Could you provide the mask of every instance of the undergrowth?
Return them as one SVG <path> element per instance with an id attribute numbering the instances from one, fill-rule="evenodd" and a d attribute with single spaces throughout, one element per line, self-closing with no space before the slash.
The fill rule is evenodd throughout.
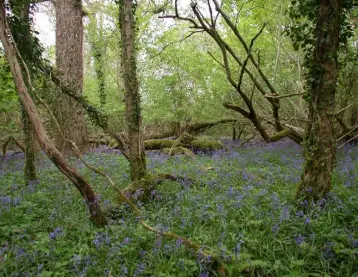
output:
<path id="1" fill-rule="evenodd" d="M 226 149 L 208 154 L 198 154 L 194 160 L 184 156 L 171 157 L 153 152 L 147 153 L 150 173 L 169 173 L 193 179 L 196 183 L 165 181 L 151 196 L 151 201 L 138 204 L 146 216 L 147 222 L 163 230 L 170 230 L 202 244 L 203 249 L 208 248 L 218 251 L 226 263 L 229 276 L 358 276 L 358 148 L 348 147 L 339 152 L 333 190 L 327 198 L 320 201 L 309 212 L 305 212 L 306 202 L 295 203 L 293 197 L 302 169 L 303 162 L 300 148 L 287 141 L 268 145 L 254 144 L 244 146 L 228 145 Z M 134 215 L 124 206 L 118 208 L 120 217 L 112 219 L 110 225 L 103 229 L 96 229 L 90 222 L 87 210 L 79 194 L 67 179 L 45 158 L 38 159 L 38 168 L 40 179 L 27 187 L 22 186 L 23 156 L 6 156 L 0 166 L 0 276 L 145 276 L 167 277 L 216 276 L 216 272 L 209 269 L 203 256 L 187 249 L 181 241 L 174 241 L 149 232 L 139 225 Z M 97 150 L 87 155 L 86 160 L 105 171 L 123 188 L 129 184 L 128 166 L 124 158 L 116 152 L 105 152 Z M 77 167 L 92 184 L 104 209 L 108 209 L 117 203 L 115 192 L 103 179 L 82 166 L 78 161 L 72 159 L 71 164 Z"/>

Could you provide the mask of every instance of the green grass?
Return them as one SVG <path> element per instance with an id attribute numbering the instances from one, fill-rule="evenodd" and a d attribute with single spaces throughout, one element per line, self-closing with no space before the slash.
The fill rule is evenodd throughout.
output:
<path id="1" fill-rule="evenodd" d="M 199 154 L 195 159 L 167 156 L 150 153 L 148 159 L 150 173 L 170 173 L 195 179 L 195 184 L 168 182 L 162 184 L 148 203 L 139 203 L 149 223 L 153 226 L 178 233 L 202 244 L 203 249 L 211 249 L 221 254 L 230 276 L 358 276 L 358 148 L 348 148 L 340 152 L 334 179 L 334 188 L 325 204 L 319 203 L 309 212 L 303 213 L 305 203 L 294 204 L 293 197 L 301 173 L 303 161 L 298 147 L 285 143 L 269 145 L 251 145 L 243 148 L 233 147 L 208 155 Z M 39 182 L 27 188 L 22 185 L 22 158 L 8 160 L 0 168 L 0 276 L 151 276 L 164 277 L 216 276 L 216 272 L 209 268 L 201 255 L 186 248 L 180 242 L 157 236 L 144 229 L 127 207 L 123 207 L 121 216 L 104 229 L 97 229 L 90 223 L 87 210 L 79 194 L 67 179 L 44 158 L 39 163 Z M 123 157 L 115 153 L 94 153 L 86 156 L 87 161 L 105 171 L 123 188 L 129 184 L 128 166 Z M 106 209 L 117 203 L 115 192 L 104 180 L 73 160 L 72 164 L 78 167 L 99 194 L 102 206 Z"/>

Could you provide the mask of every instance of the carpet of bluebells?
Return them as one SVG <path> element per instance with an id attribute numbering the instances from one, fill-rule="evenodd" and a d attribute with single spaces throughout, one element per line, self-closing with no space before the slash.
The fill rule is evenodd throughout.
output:
<path id="1" fill-rule="evenodd" d="M 294 202 L 294 194 L 301 175 L 303 163 L 302 150 L 299 146 L 287 141 L 270 144 L 252 143 L 243 146 L 227 141 L 225 149 L 208 154 L 200 153 L 193 159 L 183 156 L 170 157 L 156 152 L 148 152 L 148 164 L 150 173 L 169 173 L 188 178 L 180 182 L 166 181 L 152 192 L 150 201 L 145 203 L 137 202 L 145 215 L 148 223 L 164 231 L 170 230 L 200 243 L 203 248 L 218 252 L 226 263 L 229 276 L 358 276 L 358 147 L 349 146 L 337 152 L 337 166 L 333 178 L 334 186 L 332 192 L 307 212 L 305 201 Z M 67 179 L 44 156 L 38 159 L 38 180 L 26 187 L 23 184 L 23 154 L 14 154 L 0 158 L 0 276 L 102 276 L 165 277 L 218 276 L 207 265 L 210 258 L 186 248 L 181 240 L 172 240 L 145 230 L 127 207 L 118 205 L 116 194 L 103 178 L 88 170 L 77 160 L 71 160 L 71 164 L 79 169 L 93 186 L 104 209 L 117 205 L 120 214 L 104 229 L 97 229 L 91 224 L 87 210 L 79 194 Z M 99 148 L 85 156 L 87 161 L 108 173 L 119 186 L 123 188 L 129 185 L 128 165 L 123 156 L 113 150 Z"/>

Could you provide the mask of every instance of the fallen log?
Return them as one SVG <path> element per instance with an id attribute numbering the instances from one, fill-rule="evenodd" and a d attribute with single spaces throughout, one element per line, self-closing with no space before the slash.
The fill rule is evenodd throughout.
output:
<path id="1" fill-rule="evenodd" d="M 227 119 L 223 119 L 215 121 L 210 121 L 191 124 L 180 126 L 182 125 L 178 122 L 173 123 L 163 131 L 162 132 L 146 133 L 143 134 L 145 140 L 154 139 L 161 139 L 173 137 L 178 136 L 183 133 L 187 133 L 196 136 L 219 124 L 232 123 L 237 121 L 237 119 L 225 118 Z"/>
<path id="2" fill-rule="evenodd" d="M 190 158 L 194 158 L 195 156 L 195 155 L 190 149 L 183 147 L 175 147 L 173 148 L 163 148 L 163 153 L 168 154 L 171 156 L 178 155 L 184 155 Z"/>
<path id="3" fill-rule="evenodd" d="M 161 140 L 157 139 L 159 140 L 146 140 L 144 143 L 146 151 L 147 150 L 161 150 L 167 148 L 182 147 L 191 149 L 197 151 L 219 150 L 224 148 L 224 145 L 219 141 L 214 140 L 196 139 L 189 142 L 183 142 L 176 140 Z"/>

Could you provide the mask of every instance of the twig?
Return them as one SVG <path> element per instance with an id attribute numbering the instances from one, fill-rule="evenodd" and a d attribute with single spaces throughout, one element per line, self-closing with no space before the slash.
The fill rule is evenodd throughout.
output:
<path id="1" fill-rule="evenodd" d="M 201 31 L 194 31 L 192 32 L 188 35 L 177 41 L 171 42 L 163 47 L 158 53 L 150 57 L 150 59 L 153 59 L 160 55 L 165 49 L 175 44 L 180 43 L 184 41 L 190 37 L 194 34 L 203 32 L 203 30 L 199 30 Z"/>
<path id="2" fill-rule="evenodd" d="M 218 64 L 224 68 L 225 68 L 224 64 L 223 64 L 213 56 L 213 55 L 210 51 L 206 52 L 211 56 L 214 61 L 218 63 Z"/>
<path id="3" fill-rule="evenodd" d="M 353 104 L 351 104 L 349 105 L 344 108 L 343 108 L 335 113 L 336 117 L 338 115 L 342 112 L 350 108 L 350 106 L 351 108 Z"/>

